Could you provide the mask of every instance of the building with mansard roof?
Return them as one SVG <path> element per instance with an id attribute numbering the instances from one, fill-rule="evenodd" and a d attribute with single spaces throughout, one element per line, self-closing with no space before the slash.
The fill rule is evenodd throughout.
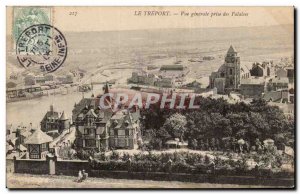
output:
<path id="1" fill-rule="evenodd" d="M 101 95 L 89 98 L 84 98 L 77 104 L 75 104 L 73 111 L 73 119 L 76 129 L 76 137 L 75 144 L 77 150 L 81 149 L 88 150 L 105 151 L 111 149 L 136 149 L 138 146 L 138 141 L 141 141 L 140 126 L 140 120 L 139 122 L 140 115 L 138 110 L 129 110 L 124 107 L 119 106 L 114 108 L 114 99 L 110 98 L 105 99 L 106 103 L 110 104 L 111 108 L 107 109 L 101 108 L 100 104 L 100 99 Z M 109 93 L 109 89 L 107 83 L 104 89 L 104 94 Z"/>

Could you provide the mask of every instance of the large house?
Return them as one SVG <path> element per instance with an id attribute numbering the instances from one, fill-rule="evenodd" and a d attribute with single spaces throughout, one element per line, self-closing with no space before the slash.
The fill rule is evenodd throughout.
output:
<path id="1" fill-rule="evenodd" d="M 111 149 L 136 149 L 138 146 L 138 141 L 141 141 L 140 127 L 139 122 L 140 114 L 138 110 L 129 110 L 122 107 L 115 109 L 111 106 L 111 109 L 102 109 L 99 104 L 101 95 L 96 97 L 84 98 L 77 104 L 75 104 L 73 111 L 73 115 L 74 123 L 76 127 L 76 137 L 75 144 L 77 149 L 83 149 L 87 150 L 91 149 L 99 151 L 105 151 Z M 112 98 L 107 99 L 108 103 L 114 104 Z M 108 93 L 108 86 L 106 83 L 105 89 L 105 93 Z"/>
<path id="2" fill-rule="evenodd" d="M 50 110 L 46 113 L 41 122 L 41 130 L 49 134 L 55 131 L 60 134 L 63 130 L 71 128 L 70 127 L 70 120 L 67 118 L 65 113 L 63 111 L 60 115 L 60 113 L 56 111 L 55 112 L 52 104 L 50 107 Z"/>
<path id="3" fill-rule="evenodd" d="M 273 91 L 284 90 L 288 90 L 289 84 L 289 79 L 286 77 L 274 77 L 269 79 L 267 85 L 268 85 L 267 89 L 269 90 L 267 91 Z"/>
<path id="4" fill-rule="evenodd" d="M 246 98 L 248 97 L 252 97 L 257 98 L 261 97 L 262 93 L 266 92 L 265 91 L 265 82 L 264 78 L 258 77 L 257 78 L 249 79 L 242 79 L 240 85 L 239 89 L 241 94 L 245 96 Z"/>
<path id="5" fill-rule="evenodd" d="M 245 79 L 250 77 L 250 73 L 248 69 L 245 65 L 241 65 L 240 60 L 240 56 L 239 58 L 237 51 L 232 47 L 234 46 L 230 46 L 225 57 L 225 59 L 224 64 L 220 66 L 220 67 L 217 72 L 212 72 L 211 76 L 209 78 L 209 84 L 210 88 L 217 88 L 217 92 L 220 93 L 226 93 L 226 92 L 238 89 L 241 82 L 241 79 Z"/>
<path id="6" fill-rule="evenodd" d="M 108 143 L 109 134 L 107 129 L 108 121 L 112 114 L 112 112 L 108 110 L 106 111 L 101 111 L 96 107 L 89 105 L 84 108 L 77 117 L 75 121 L 76 131 L 76 141 L 75 139 L 77 149 L 83 148 L 84 149 L 95 149 L 98 151 L 103 150 L 107 150 L 109 141 Z"/>
<path id="7" fill-rule="evenodd" d="M 141 137 L 140 131 L 139 118 L 139 112 L 135 112 L 131 113 L 130 111 L 126 110 L 121 110 L 117 112 L 111 117 L 109 124 L 108 122 L 109 138 L 109 145 L 111 148 L 132 149 L 137 149 L 138 147 L 138 141 L 141 141 L 140 137 Z"/>

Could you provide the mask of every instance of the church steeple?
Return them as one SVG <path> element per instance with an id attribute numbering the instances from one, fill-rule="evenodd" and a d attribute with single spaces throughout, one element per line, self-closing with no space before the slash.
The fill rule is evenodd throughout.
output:
<path id="1" fill-rule="evenodd" d="M 227 54 L 233 54 L 237 53 L 237 52 L 233 46 L 231 44 L 230 47 L 227 52 Z"/>
<path id="2" fill-rule="evenodd" d="M 226 80 L 225 87 L 227 88 L 238 89 L 238 85 L 240 84 L 240 58 L 235 48 L 231 45 L 228 50 L 225 59 L 225 74 Z"/>
<path id="3" fill-rule="evenodd" d="M 235 48 L 231 45 L 228 50 L 225 58 L 225 63 L 235 63 L 237 59 L 238 61 L 239 59 L 238 54 Z"/>

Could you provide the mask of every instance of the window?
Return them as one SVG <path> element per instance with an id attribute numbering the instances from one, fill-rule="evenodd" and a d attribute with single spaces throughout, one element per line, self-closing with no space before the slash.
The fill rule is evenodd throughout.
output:
<path id="1" fill-rule="evenodd" d="M 91 135 L 95 135 L 96 130 L 93 128 L 92 127 L 89 131 L 90 136 Z"/>
<path id="2" fill-rule="evenodd" d="M 30 158 L 33 159 L 39 159 L 40 157 L 39 145 L 35 144 L 31 144 L 30 146 L 29 144 L 29 148 Z"/>
<path id="3" fill-rule="evenodd" d="M 30 154 L 30 158 L 33 159 L 40 159 L 40 156 L 37 154 Z"/>
<path id="4" fill-rule="evenodd" d="M 96 129 L 96 133 L 97 135 L 101 135 L 105 130 L 105 127 L 99 126 L 101 127 L 97 127 Z"/>
<path id="5" fill-rule="evenodd" d="M 125 132 L 125 136 L 128 137 L 129 135 L 129 129 L 126 129 Z"/>
<path id="6" fill-rule="evenodd" d="M 114 131 L 114 136 L 118 136 L 118 130 L 116 128 Z"/>
<path id="7" fill-rule="evenodd" d="M 120 136 L 124 137 L 125 135 L 125 129 L 120 129 L 122 130 L 118 130 L 118 136 Z"/>
<path id="8" fill-rule="evenodd" d="M 76 140 L 76 144 L 79 148 L 83 147 L 83 140 L 79 139 Z"/>
<path id="9" fill-rule="evenodd" d="M 86 124 L 89 126 L 93 125 L 93 118 L 89 116 L 86 118 Z"/>
<path id="10" fill-rule="evenodd" d="M 92 139 L 86 139 L 85 142 L 85 147 L 96 147 L 96 141 Z"/>
<path id="11" fill-rule="evenodd" d="M 126 128 L 129 124 L 129 121 L 127 119 L 125 122 L 125 123 Z"/>
<path id="12" fill-rule="evenodd" d="M 46 143 L 42 143 L 44 144 L 41 144 L 41 152 L 48 151 L 48 147 Z"/>
<path id="13" fill-rule="evenodd" d="M 84 134 L 88 135 L 89 133 L 89 129 L 87 128 L 84 129 Z"/>
<path id="14" fill-rule="evenodd" d="M 229 74 L 232 75 L 233 74 L 233 70 L 231 69 L 229 69 Z"/>

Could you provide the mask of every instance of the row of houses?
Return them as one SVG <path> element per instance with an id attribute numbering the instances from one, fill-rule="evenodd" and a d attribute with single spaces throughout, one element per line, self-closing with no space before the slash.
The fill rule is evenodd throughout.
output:
<path id="1" fill-rule="evenodd" d="M 133 72 L 131 78 L 128 79 L 128 83 L 132 83 L 136 84 L 147 85 L 166 88 L 172 88 L 177 86 L 181 86 L 185 80 L 185 75 L 189 72 L 188 68 L 180 64 L 175 64 L 173 65 L 165 65 L 161 66 L 158 72 L 155 72 L 149 73 L 145 71 Z"/>
<path id="2" fill-rule="evenodd" d="M 53 140 L 53 137 L 52 137 L 44 132 L 39 128 L 35 129 L 31 128 L 23 127 L 18 126 L 16 129 L 12 129 L 11 127 L 7 126 L 7 132 L 6 153 L 7 157 L 11 156 L 11 155 L 19 157 L 17 158 L 28 159 L 45 159 L 46 155 L 50 153 L 50 144 Z"/>
<path id="3" fill-rule="evenodd" d="M 13 127 L 12 125 L 8 125 L 6 129 L 7 141 L 7 154 L 14 152 L 24 153 L 23 158 L 36 159 L 43 159 L 49 153 L 50 149 L 49 144 L 56 138 L 65 130 L 70 130 L 70 120 L 64 112 L 60 113 L 54 110 L 53 105 L 50 105 L 50 110 L 46 112 L 40 124 L 40 127 L 33 127 L 32 124 L 25 126 L 21 126 Z"/>
<path id="4" fill-rule="evenodd" d="M 35 75 L 31 73 L 28 73 L 24 78 L 24 85 L 27 86 L 32 86 L 37 84 L 41 85 L 54 84 L 52 83 L 63 84 L 70 84 L 74 82 L 74 76 L 72 73 L 68 73 L 64 75 L 60 76 L 56 76 L 53 74 L 39 75 Z"/>

